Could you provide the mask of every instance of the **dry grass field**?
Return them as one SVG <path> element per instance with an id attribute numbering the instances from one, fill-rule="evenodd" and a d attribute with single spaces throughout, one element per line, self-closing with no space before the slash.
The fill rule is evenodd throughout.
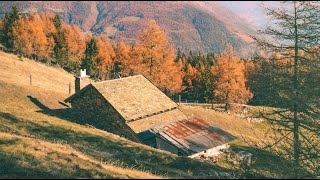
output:
<path id="1" fill-rule="evenodd" d="M 74 94 L 74 76 L 59 68 L 55 68 L 23 58 L 19 60 L 17 56 L 5 53 L 0 51 L 0 178 L 217 178 L 217 173 L 224 178 L 234 170 L 228 163 L 212 163 L 181 157 L 143 145 L 135 143 L 118 136 L 92 127 L 85 124 L 79 124 L 69 119 L 58 115 L 66 112 L 66 105 L 61 102 L 69 96 L 69 82 Z M 270 143 L 274 140 L 269 135 L 270 128 L 265 122 L 251 123 L 246 120 L 214 110 L 198 107 L 181 105 L 179 109 L 189 116 L 196 116 L 205 120 L 214 126 L 222 129 L 236 136 L 237 140 L 231 142 L 231 148 L 235 151 L 245 150 L 253 154 L 254 161 L 252 172 L 260 177 L 279 178 L 288 178 L 292 172 L 285 165 L 286 161 L 278 158 L 264 149 L 265 143 Z M 30 85 L 30 73 L 32 77 L 32 85 Z M 258 112 L 257 108 L 254 112 Z"/>

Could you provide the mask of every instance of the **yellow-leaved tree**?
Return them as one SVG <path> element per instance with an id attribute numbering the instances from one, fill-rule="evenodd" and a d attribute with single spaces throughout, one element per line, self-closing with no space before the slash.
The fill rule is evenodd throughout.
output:
<path id="1" fill-rule="evenodd" d="M 254 96 L 246 86 L 245 68 L 243 63 L 234 51 L 231 45 L 227 45 L 225 51 L 218 57 L 217 62 L 212 68 L 211 70 L 214 76 L 215 81 L 214 82 L 214 90 L 213 92 L 215 97 L 222 102 L 225 103 L 225 111 L 228 111 L 231 103 L 246 103 Z"/>
<path id="2" fill-rule="evenodd" d="M 110 79 L 111 73 L 114 68 L 114 63 L 112 57 L 115 56 L 114 51 L 111 45 L 110 45 L 107 37 L 103 35 L 100 35 L 97 40 L 98 55 L 97 56 L 97 65 L 100 70 L 101 80 Z"/>
<path id="3" fill-rule="evenodd" d="M 137 50 L 136 47 L 131 48 L 129 45 L 122 42 L 119 43 L 113 47 L 114 49 L 115 54 L 113 58 L 115 65 L 115 72 L 120 74 L 123 76 L 130 76 L 134 74 L 136 74 L 135 71 L 136 67 L 139 67 L 139 62 L 143 62 L 140 60 L 139 59 L 140 55 L 139 55 Z"/>
<path id="4" fill-rule="evenodd" d="M 77 70 L 77 67 L 79 67 L 81 63 L 81 60 L 84 55 L 85 49 L 85 45 L 86 47 L 84 36 L 83 36 L 79 27 L 75 25 L 62 24 L 62 32 L 64 33 L 65 43 L 66 48 L 65 53 L 67 60 L 68 67 L 73 70 Z"/>
<path id="5" fill-rule="evenodd" d="M 51 35 L 56 33 L 56 31 L 52 21 L 55 14 L 49 13 L 43 13 L 37 14 L 33 13 L 28 16 L 21 18 L 15 22 L 15 26 L 13 28 L 13 42 L 15 50 L 21 55 L 41 61 L 45 62 L 49 62 L 51 57 L 53 53 L 54 43 L 54 39 Z"/>
<path id="6" fill-rule="evenodd" d="M 139 53 L 141 53 L 142 59 L 143 68 L 140 73 L 147 77 L 151 81 L 158 87 L 167 94 L 171 95 L 181 91 L 184 87 L 182 85 L 182 81 L 184 74 L 182 70 L 182 63 L 175 63 L 175 57 L 174 50 L 172 46 L 166 37 L 165 32 L 160 29 L 155 20 L 152 20 L 148 22 L 146 29 L 140 34 L 138 39 Z"/>

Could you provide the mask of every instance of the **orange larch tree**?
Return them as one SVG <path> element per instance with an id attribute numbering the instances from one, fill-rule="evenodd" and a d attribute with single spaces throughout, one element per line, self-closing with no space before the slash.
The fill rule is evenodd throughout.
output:
<path id="1" fill-rule="evenodd" d="M 41 12 L 39 15 L 42 21 L 43 30 L 45 35 L 46 35 L 47 40 L 47 44 L 45 52 L 46 53 L 45 56 L 46 57 L 50 58 L 54 56 L 53 54 L 53 50 L 55 45 L 55 41 L 54 40 L 53 35 L 57 33 L 56 29 L 53 23 L 53 19 L 55 15 L 52 13 L 47 13 Z"/>
<path id="2" fill-rule="evenodd" d="M 85 40 L 83 36 L 79 27 L 74 25 L 73 26 L 62 23 L 62 29 L 65 40 L 66 48 L 65 50 L 68 66 L 72 70 L 77 70 L 81 63 L 81 60 L 84 55 L 85 49 Z"/>
<path id="3" fill-rule="evenodd" d="M 178 63 L 173 62 L 176 60 L 173 58 L 169 58 L 171 59 L 167 59 L 164 63 L 160 64 L 158 76 L 157 80 L 158 80 L 157 84 L 163 89 L 166 94 L 171 95 L 175 94 L 181 91 L 186 88 L 182 85 L 183 78 L 185 74 L 182 69 L 183 65 L 181 61 L 176 62 Z"/>
<path id="4" fill-rule="evenodd" d="M 13 29 L 14 41 L 14 45 L 19 54 L 20 54 L 34 58 L 38 60 L 44 60 L 49 58 L 47 51 L 47 44 L 48 44 L 46 35 L 45 35 L 42 21 L 39 15 L 37 14 L 32 14 L 19 20 L 15 22 L 16 24 Z"/>
<path id="5" fill-rule="evenodd" d="M 46 46 L 47 48 L 47 38 L 44 32 L 45 27 L 43 27 L 42 21 L 39 15 L 38 14 L 34 14 L 29 16 L 30 38 L 30 39 L 32 42 L 35 57 L 39 58 L 40 60 L 44 60 L 48 58 L 47 54 L 46 50 L 47 52 Z"/>
<path id="6" fill-rule="evenodd" d="M 197 87 L 198 83 L 199 84 L 201 77 L 201 75 L 199 71 L 189 63 L 188 62 L 185 69 L 185 73 L 184 80 L 185 85 L 190 92 L 194 92 Z"/>
<path id="7" fill-rule="evenodd" d="M 32 43 L 30 40 L 29 34 L 28 32 L 29 28 L 29 24 L 27 19 L 25 18 L 23 18 L 15 22 L 15 26 L 13 29 L 13 36 L 15 37 L 13 43 L 14 46 L 18 53 L 18 54 L 26 56 L 30 56 L 33 52 Z"/>
<path id="8" fill-rule="evenodd" d="M 179 65 L 174 62 L 175 58 L 174 50 L 166 37 L 165 32 L 160 29 L 155 20 L 151 20 L 147 25 L 146 29 L 141 33 L 138 39 L 138 45 L 141 49 L 142 57 L 142 63 L 147 67 L 139 72 L 145 76 L 162 90 L 168 94 L 171 95 L 180 91 L 183 89 L 182 84 L 183 73 L 182 69 L 182 65 Z"/>
<path id="9" fill-rule="evenodd" d="M 106 36 L 100 35 L 97 39 L 98 54 L 97 57 L 97 65 L 100 71 L 101 77 L 102 80 L 109 79 L 110 79 L 111 72 L 114 68 L 114 63 L 112 57 L 116 56 L 115 55 L 114 51 L 111 45 L 109 44 L 108 39 Z"/>
<path id="10" fill-rule="evenodd" d="M 212 68 L 211 70 L 214 76 L 215 81 L 214 82 L 214 90 L 213 92 L 216 98 L 224 103 L 225 103 L 225 111 L 228 111 L 231 103 L 247 103 L 251 99 L 253 95 L 250 91 L 245 85 L 246 81 L 244 64 L 235 53 L 231 45 L 228 45 L 225 51 L 218 57 L 217 62 Z"/>
<path id="11" fill-rule="evenodd" d="M 145 69 L 145 64 L 142 63 L 142 56 L 141 49 L 140 47 L 136 45 L 132 47 L 122 42 L 120 42 L 120 43 L 114 46 L 115 55 L 114 58 L 115 66 L 115 71 L 123 76 L 129 76 L 143 72 L 143 69 Z"/>

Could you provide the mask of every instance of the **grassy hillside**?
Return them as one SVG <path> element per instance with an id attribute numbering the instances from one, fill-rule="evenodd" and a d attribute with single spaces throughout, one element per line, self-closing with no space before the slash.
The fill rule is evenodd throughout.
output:
<path id="1" fill-rule="evenodd" d="M 211 164 L 174 155 L 139 144 L 84 124 L 80 125 L 71 121 L 60 118 L 49 112 L 62 111 L 66 108 L 61 102 L 69 95 L 69 82 L 73 82 L 73 76 L 59 69 L 46 66 L 23 58 L 21 62 L 17 56 L 0 52 L 0 168 L 0 178 L 168 178 L 203 178 L 216 177 L 217 173 L 226 171 Z M 30 86 L 29 77 L 32 73 L 32 86 Z"/>
<path id="2" fill-rule="evenodd" d="M 61 69 L 47 66 L 24 58 L 20 61 L 17 56 L 5 53 L 0 51 L 0 178 L 204 178 L 233 177 L 233 173 L 244 173 L 228 162 L 207 162 L 181 157 L 143 145 L 135 143 L 113 134 L 97 129 L 85 124 L 78 124 L 74 120 L 62 115 L 70 112 L 62 101 L 69 96 L 69 82 L 74 93 L 74 77 Z M 190 116 L 196 116 L 205 120 L 214 126 L 222 129 L 236 136 L 237 140 L 231 142 L 231 149 L 237 152 L 245 150 L 253 154 L 253 163 L 249 171 L 251 177 L 288 178 L 294 177 L 294 173 L 286 160 L 278 157 L 268 151 L 267 145 L 274 142 L 269 126 L 265 122 L 251 123 L 244 119 L 228 115 L 222 112 L 201 107 L 183 106 L 179 109 Z M 251 107 L 254 116 L 261 107 Z M 32 77 L 32 85 L 30 85 L 30 73 Z"/>

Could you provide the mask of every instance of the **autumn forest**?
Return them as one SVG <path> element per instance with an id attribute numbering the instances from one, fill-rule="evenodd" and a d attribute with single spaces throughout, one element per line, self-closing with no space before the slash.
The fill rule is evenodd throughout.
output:
<path id="1" fill-rule="evenodd" d="M 51 13 L 47 13 L 31 14 L 22 18 L 17 7 L 13 7 L 11 12 L 7 13 L 0 27 L 2 32 L 1 42 L 8 50 L 13 51 L 21 56 L 28 57 L 37 61 L 60 67 L 70 72 L 75 73 L 81 68 L 87 69 L 87 73 L 95 80 L 103 80 L 129 76 L 131 75 L 142 74 L 155 84 L 159 88 L 168 95 L 176 98 L 180 94 L 182 98 L 200 102 L 220 102 L 228 104 L 231 103 L 246 103 L 251 100 L 254 94 L 259 94 L 261 90 L 259 87 L 263 86 L 264 81 L 257 80 L 254 84 L 247 81 L 260 71 L 262 71 L 260 62 L 256 61 L 262 59 L 264 63 L 269 63 L 262 52 L 251 59 L 240 59 L 236 52 L 230 44 L 227 47 L 221 54 L 194 52 L 185 53 L 175 49 L 169 42 L 164 32 L 153 19 L 148 23 L 147 28 L 141 31 L 135 44 L 127 44 L 122 42 L 115 44 L 110 44 L 106 35 L 95 35 L 83 32 L 77 25 L 70 25 L 61 21 L 59 16 Z M 258 103 L 259 96 L 257 96 L 252 103 Z"/>

